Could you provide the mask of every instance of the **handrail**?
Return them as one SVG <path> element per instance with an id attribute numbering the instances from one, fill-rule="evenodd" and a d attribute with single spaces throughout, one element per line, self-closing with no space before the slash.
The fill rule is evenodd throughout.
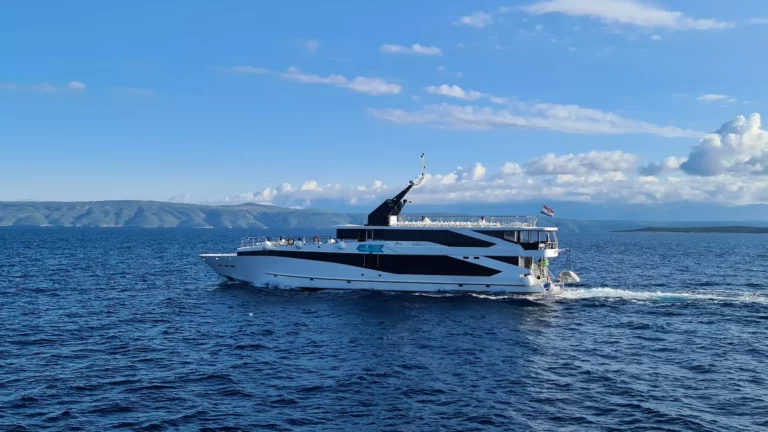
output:
<path id="1" fill-rule="evenodd" d="M 337 241 L 334 237 L 325 235 L 308 236 L 303 235 L 301 236 L 266 236 L 248 237 L 242 238 L 240 248 L 259 248 L 264 247 L 266 242 L 269 242 L 271 246 L 291 246 L 289 240 L 293 239 L 294 243 L 300 241 L 305 244 L 331 244 Z"/>
<path id="2" fill-rule="evenodd" d="M 499 227 L 522 228 L 535 228 L 539 218 L 532 216 L 426 216 L 400 215 L 393 226 L 434 226 L 457 227 Z"/>

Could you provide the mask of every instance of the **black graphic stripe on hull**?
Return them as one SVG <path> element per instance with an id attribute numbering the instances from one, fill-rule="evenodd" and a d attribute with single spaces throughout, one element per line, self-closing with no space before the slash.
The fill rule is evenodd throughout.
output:
<path id="1" fill-rule="evenodd" d="M 250 251 L 238 252 L 238 256 L 274 256 L 305 260 L 328 262 L 394 274 L 449 276 L 466 276 L 489 277 L 500 273 L 500 271 L 489 267 L 448 256 L 438 255 L 372 254 L 293 251 L 262 250 L 258 251 Z"/>

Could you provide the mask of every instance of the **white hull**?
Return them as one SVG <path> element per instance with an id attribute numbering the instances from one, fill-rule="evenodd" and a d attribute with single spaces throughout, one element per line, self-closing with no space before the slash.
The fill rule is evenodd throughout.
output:
<path id="1" fill-rule="evenodd" d="M 258 286 L 274 286 L 290 288 L 317 289 L 400 291 L 409 292 L 494 292 L 524 294 L 557 293 L 561 289 L 558 285 L 541 281 L 530 276 L 524 277 L 520 275 L 530 272 L 523 268 L 490 260 L 487 264 L 505 271 L 490 277 L 393 274 L 379 271 L 333 263 L 274 256 L 246 256 L 234 254 L 205 254 L 200 257 L 217 273 L 229 279 L 246 282 Z"/>

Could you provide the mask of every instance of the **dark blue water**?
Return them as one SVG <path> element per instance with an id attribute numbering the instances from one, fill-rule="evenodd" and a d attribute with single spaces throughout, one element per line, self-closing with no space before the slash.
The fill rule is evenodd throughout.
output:
<path id="1" fill-rule="evenodd" d="M 519 298 L 464 295 L 435 296 L 368 292 L 305 292 L 255 289 L 244 285 L 223 284 L 197 257 L 198 252 L 231 252 L 245 232 L 232 230 L 18 229 L 0 229 L 0 430 L 103 430 L 111 427 L 132 430 L 391 430 L 395 431 L 584 430 L 754 431 L 768 428 L 768 235 L 637 234 L 561 235 L 563 244 L 573 248 L 575 268 L 585 282 L 558 297 Z"/>

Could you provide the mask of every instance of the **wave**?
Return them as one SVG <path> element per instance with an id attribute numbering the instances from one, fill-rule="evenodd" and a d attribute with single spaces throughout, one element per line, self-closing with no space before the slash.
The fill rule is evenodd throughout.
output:
<path id="1" fill-rule="evenodd" d="M 639 301 L 674 302 L 707 301 L 736 302 L 763 303 L 768 303 L 768 296 L 754 293 L 744 292 L 688 292 L 634 291 L 604 287 L 598 287 L 596 288 L 564 289 L 561 293 L 549 296 L 556 299 L 576 300 L 589 299 L 617 299 Z"/>

